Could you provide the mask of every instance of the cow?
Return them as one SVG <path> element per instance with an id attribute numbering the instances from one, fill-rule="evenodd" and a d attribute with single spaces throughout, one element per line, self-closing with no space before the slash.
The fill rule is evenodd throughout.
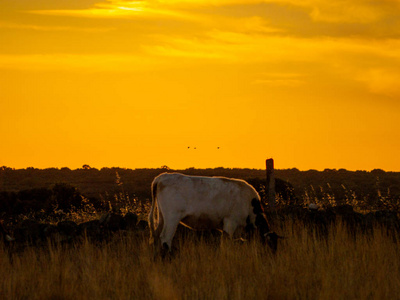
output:
<path id="1" fill-rule="evenodd" d="M 277 249 L 277 242 L 280 237 L 276 233 L 271 231 L 262 207 L 259 194 L 253 187 L 243 180 L 220 177 L 190 176 L 178 173 L 163 173 L 154 179 L 151 186 L 152 203 L 149 215 L 150 243 L 165 253 L 171 252 L 172 241 L 179 223 L 195 230 L 206 230 L 217 229 L 226 233 L 232 238 L 241 228 L 250 231 L 257 229 L 263 242 L 268 244 L 274 254 Z M 154 222 L 154 213 L 156 206 L 158 210 L 158 220 L 156 229 Z"/>

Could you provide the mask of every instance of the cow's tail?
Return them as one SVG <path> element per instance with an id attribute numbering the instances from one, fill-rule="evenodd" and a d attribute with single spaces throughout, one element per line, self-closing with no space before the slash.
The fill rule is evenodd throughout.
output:
<path id="1" fill-rule="evenodd" d="M 152 182 L 151 190 L 152 202 L 150 211 L 149 215 L 149 219 L 150 239 L 150 243 L 153 243 L 154 241 L 154 234 L 155 230 L 154 223 L 154 214 L 155 208 L 157 205 L 157 183 L 158 183 L 157 179 Z"/>

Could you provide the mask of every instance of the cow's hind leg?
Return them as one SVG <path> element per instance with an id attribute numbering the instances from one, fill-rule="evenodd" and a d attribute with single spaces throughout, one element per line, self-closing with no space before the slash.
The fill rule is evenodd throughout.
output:
<path id="1" fill-rule="evenodd" d="M 161 248 L 160 235 L 164 225 L 164 220 L 163 215 L 159 209 L 157 209 L 157 220 L 156 229 L 152 233 L 150 237 L 150 244 L 153 251 L 153 258 L 156 259 L 160 254 Z"/>
<path id="2" fill-rule="evenodd" d="M 161 246 L 160 241 L 160 237 L 162 230 L 164 226 L 164 219 L 162 214 L 160 212 L 158 215 L 158 222 L 157 227 L 154 232 L 154 237 L 153 243 L 154 245 L 158 250 Z"/>

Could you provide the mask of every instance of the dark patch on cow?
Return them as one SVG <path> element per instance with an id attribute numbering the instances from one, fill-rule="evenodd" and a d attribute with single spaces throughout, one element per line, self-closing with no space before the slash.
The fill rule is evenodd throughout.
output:
<path id="1" fill-rule="evenodd" d="M 263 236 L 267 233 L 270 232 L 270 227 L 266 217 L 265 214 L 261 213 L 263 214 L 257 214 L 256 217 L 255 224 L 259 231 L 262 236 Z"/>
<path id="2" fill-rule="evenodd" d="M 249 214 L 246 219 L 246 223 L 245 230 L 246 234 L 249 234 L 254 232 L 254 224 L 252 224 Z"/>
<path id="3" fill-rule="evenodd" d="M 251 202 L 252 206 L 253 206 L 253 210 L 254 214 L 258 215 L 259 214 L 263 213 L 264 211 L 261 205 L 261 202 L 255 198 L 253 198 Z"/>
<path id="4" fill-rule="evenodd" d="M 189 215 L 182 219 L 180 223 L 183 225 L 195 230 L 208 230 L 217 228 L 218 229 L 222 229 L 223 225 L 223 223 L 222 222 L 218 223 L 213 222 L 208 216 L 204 214 L 200 214 L 199 216 Z"/>

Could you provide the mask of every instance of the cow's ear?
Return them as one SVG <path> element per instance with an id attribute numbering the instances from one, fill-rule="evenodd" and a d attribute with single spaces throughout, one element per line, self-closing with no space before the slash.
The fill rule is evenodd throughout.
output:
<path id="1" fill-rule="evenodd" d="M 261 206 L 261 202 L 255 198 L 253 198 L 251 202 L 251 203 L 253 207 L 253 211 L 255 215 L 263 213 L 263 210 Z"/>

